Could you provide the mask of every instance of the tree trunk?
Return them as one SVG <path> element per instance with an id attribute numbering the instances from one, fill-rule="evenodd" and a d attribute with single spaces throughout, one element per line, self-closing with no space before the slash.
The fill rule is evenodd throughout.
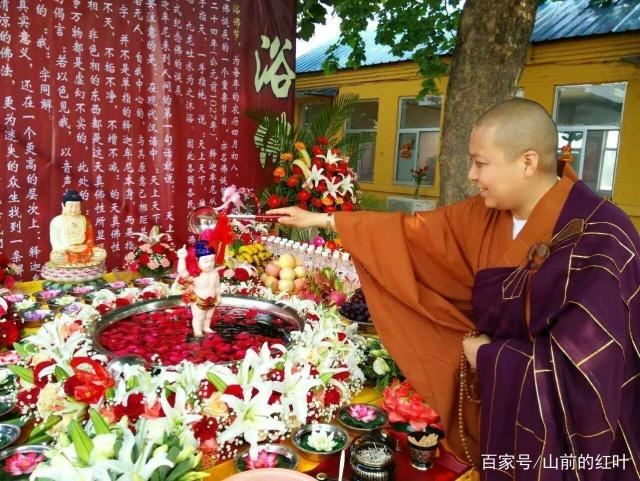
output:
<path id="1" fill-rule="evenodd" d="M 467 0 L 461 15 L 455 50 L 450 70 L 446 98 L 440 151 L 441 197 L 442 204 L 452 203 L 470 195 L 473 190 L 466 180 L 468 166 L 468 140 L 475 120 L 489 107 L 514 96 L 518 79 L 523 68 L 539 0 L 493 0 L 489 3 L 484 0 Z"/>

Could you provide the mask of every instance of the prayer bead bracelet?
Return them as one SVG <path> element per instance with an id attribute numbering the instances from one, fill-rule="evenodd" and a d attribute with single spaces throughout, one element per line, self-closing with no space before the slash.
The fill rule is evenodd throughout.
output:
<path id="1" fill-rule="evenodd" d="M 464 425 L 463 410 L 465 394 L 468 399 L 478 405 L 482 400 L 472 398 L 467 390 L 465 378 L 467 377 L 467 364 L 468 364 L 463 348 L 462 350 L 460 360 L 459 388 L 458 417 L 458 425 L 460 433 L 462 445 L 467 460 L 475 470 L 476 467 L 468 446 L 467 439 L 465 434 Z M 476 331 L 472 331 L 464 335 L 464 338 L 476 337 L 480 334 Z"/>

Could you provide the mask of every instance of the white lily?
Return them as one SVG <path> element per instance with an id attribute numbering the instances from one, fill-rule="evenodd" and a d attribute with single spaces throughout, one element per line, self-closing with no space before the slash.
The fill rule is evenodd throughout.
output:
<path id="1" fill-rule="evenodd" d="M 340 184 L 339 183 L 335 183 L 332 181 L 327 180 L 326 185 L 327 185 L 327 189 L 323 196 L 324 197 L 330 196 L 334 198 L 334 199 L 338 197 L 339 196 L 339 192 L 338 192 Z"/>
<path id="2" fill-rule="evenodd" d="M 229 427 L 218 436 L 218 443 L 224 443 L 241 436 L 251 445 L 251 456 L 256 457 L 258 453 L 258 444 L 261 431 L 273 431 L 282 433 L 286 432 L 286 426 L 281 420 L 274 417 L 280 410 L 279 405 L 272 405 L 268 402 L 272 393 L 271 388 L 265 383 L 260 383 L 257 387 L 258 393 L 252 397 L 252 387 L 243 389 L 243 400 L 231 395 L 222 395 L 221 399 L 234 411 L 235 419 Z"/>
<path id="3" fill-rule="evenodd" d="M 165 237 L 169 238 L 168 234 L 162 233 L 160 228 L 158 225 L 154 225 L 149 231 L 149 235 L 143 232 L 133 233 L 133 236 L 137 237 L 139 242 L 146 243 L 152 245 L 160 242 L 164 236 Z"/>
<path id="4" fill-rule="evenodd" d="M 155 449 L 155 444 L 146 438 L 146 429 L 138 429 L 138 434 L 134 435 L 125 423 L 120 423 L 123 438 L 121 447 L 115 459 L 102 461 L 99 466 L 107 469 L 116 474 L 120 474 L 115 481 L 148 481 L 157 469 L 162 466 L 173 467 L 174 463 L 168 458 L 166 449 Z M 138 427 L 144 426 L 144 423 L 140 423 Z M 138 448 L 134 450 L 134 445 Z M 138 453 L 137 458 L 134 453 Z"/>
<path id="5" fill-rule="evenodd" d="M 339 184 L 339 188 L 341 195 L 345 196 L 348 192 L 353 198 L 354 194 L 354 185 L 353 180 L 350 175 L 346 175 L 347 176 L 344 176 Z"/>
<path id="6" fill-rule="evenodd" d="M 171 427 L 174 432 L 181 432 L 182 427 L 197 422 L 203 417 L 193 413 L 187 405 L 188 396 L 182 387 L 174 385 L 175 395 L 174 406 L 171 406 L 164 393 L 160 397 L 160 402 L 166 418 L 167 418 Z"/>
<path id="7" fill-rule="evenodd" d="M 324 159 L 326 163 L 331 164 L 335 164 L 342 160 L 342 156 L 334 154 L 333 149 L 328 149 L 326 157 L 325 155 L 318 155 L 317 157 Z"/>
<path id="8" fill-rule="evenodd" d="M 284 380 L 273 382 L 273 389 L 282 394 L 281 401 L 284 417 L 287 418 L 290 411 L 292 410 L 298 421 L 302 424 L 306 423 L 308 412 L 307 395 L 309 391 L 322 383 L 318 378 L 313 379 L 310 374 L 311 364 L 306 364 L 294 374 L 293 369 L 294 366 L 290 359 L 284 362 Z"/>
<path id="9" fill-rule="evenodd" d="M 268 345 L 264 343 L 259 354 L 251 349 L 246 352 L 245 357 L 241 362 L 236 373 L 226 366 L 214 366 L 210 371 L 221 379 L 227 386 L 232 385 L 239 385 L 243 387 L 249 387 L 261 382 L 261 378 L 269 372 L 278 361 L 278 359 L 272 358 Z M 284 345 L 277 345 L 272 347 L 285 351 Z"/>
<path id="10" fill-rule="evenodd" d="M 314 189 L 323 179 L 328 185 L 329 181 L 322 173 L 324 169 L 320 169 L 315 165 L 313 165 L 308 176 L 305 181 L 305 184 L 313 187 Z"/>

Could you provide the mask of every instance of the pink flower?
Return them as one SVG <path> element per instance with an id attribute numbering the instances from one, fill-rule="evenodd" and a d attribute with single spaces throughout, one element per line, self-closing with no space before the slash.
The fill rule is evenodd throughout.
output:
<path id="1" fill-rule="evenodd" d="M 170 266 L 171 265 L 169 260 L 165 257 L 166 258 L 162 258 L 162 260 L 160 262 L 161 267 L 166 268 Z"/>
<path id="2" fill-rule="evenodd" d="M 268 468 L 272 468 L 277 466 L 278 457 L 277 453 L 271 453 L 265 450 L 261 450 L 258 455 L 258 456 L 254 461 L 248 454 L 245 458 L 246 462 L 246 468 L 251 470 L 255 469 Z"/>
<path id="3" fill-rule="evenodd" d="M 3 470 L 9 473 L 13 476 L 17 476 L 31 473 L 39 463 L 43 461 L 44 455 L 31 452 L 27 454 L 17 453 L 5 460 L 5 464 Z"/>
<path id="4" fill-rule="evenodd" d="M 160 264 L 155 260 L 150 260 L 147 266 L 149 269 L 154 270 L 158 269 L 160 266 Z"/>
<path id="5" fill-rule="evenodd" d="M 376 420 L 376 412 L 373 407 L 360 404 L 356 404 L 348 408 L 348 414 L 353 418 L 359 421 L 366 423 Z"/>

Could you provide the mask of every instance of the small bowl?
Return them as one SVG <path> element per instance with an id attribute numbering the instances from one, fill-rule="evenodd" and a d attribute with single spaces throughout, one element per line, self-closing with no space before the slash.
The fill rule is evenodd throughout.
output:
<path id="1" fill-rule="evenodd" d="M 72 288 L 68 293 L 77 297 L 84 297 L 88 294 L 93 292 L 96 288 L 94 286 L 85 285 L 81 286 L 77 286 Z"/>
<path id="2" fill-rule="evenodd" d="M 346 431 L 339 427 L 331 424 L 317 423 L 315 424 L 307 424 L 302 426 L 292 435 L 291 439 L 296 449 L 303 453 L 305 457 L 313 461 L 323 461 L 329 457 L 335 455 L 348 447 L 350 439 Z M 327 434 L 334 433 L 334 440 L 339 442 L 332 451 L 317 451 L 309 447 L 304 446 L 309 435 L 315 431 L 319 431 Z"/>
<path id="3" fill-rule="evenodd" d="M 13 412 L 17 404 L 17 400 L 11 395 L 7 395 L 5 396 L 0 396 L 0 417 Z"/>
<path id="4" fill-rule="evenodd" d="M 259 445 L 259 452 L 264 451 L 268 453 L 273 453 L 278 455 L 278 468 L 283 469 L 295 470 L 298 464 L 298 459 L 295 453 L 291 449 L 284 445 L 267 443 L 267 444 Z M 234 464 L 237 471 L 240 472 L 251 471 L 261 469 L 268 469 L 266 468 L 246 469 L 246 460 L 249 455 L 249 450 L 248 448 L 235 457 Z"/>
<path id="5" fill-rule="evenodd" d="M 337 419 L 348 431 L 352 431 L 361 434 L 369 432 L 375 429 L 379 429 L 387 423 L 389 417 L 380 407 L 369 404 L 350 404 L 340 409 L 337 414 Z M 364 406 L 374 409 L 376 418 L 372 421 L 368 423 L 364 423 L 360 422 L 349 414 L 349 409 L 355 406 Z"/>
<path id="6" fill-rule="evenodd" d="M 15 293 L 17 294 L 9 294 L 5 296 L 3 296 L 6 300 L 12 303 L 16 303 L 22 301 L 28 297 L 27 295 L 23 294 Z"/>
<path id="7" fill-rule="evenodd" d="M 0 450 L 4 449 L 12 444 L 19 438 L 21 430 L 18 426 L 11 424 L 0 424 Z"/>
<path id="8" fill-rule="evenodd" d="M 44 454 L 52 448 L 46 445 L 45 445 L 22 445 L 0 451 L 0 460 L 3 460 L 12 455 L 18 453 L 28 453 L 32 452 L 40 454 Z"/>
<path id="9" fill-rule="evenodd" d="M 147 287 L 157 281 L 154 277 L 143 277 L 139 278 L 135 278 L 134 283 L 137 287 L 142 288 Z"/>
<path id="10" fill-rule="evenodd" d="M 58 289 L 48 289 L 39 291 L 34 294 L 36 300 L 42 303 L 47 303 L 53 299 L 59 297 L 62 293 L 62 291 Z"/>

